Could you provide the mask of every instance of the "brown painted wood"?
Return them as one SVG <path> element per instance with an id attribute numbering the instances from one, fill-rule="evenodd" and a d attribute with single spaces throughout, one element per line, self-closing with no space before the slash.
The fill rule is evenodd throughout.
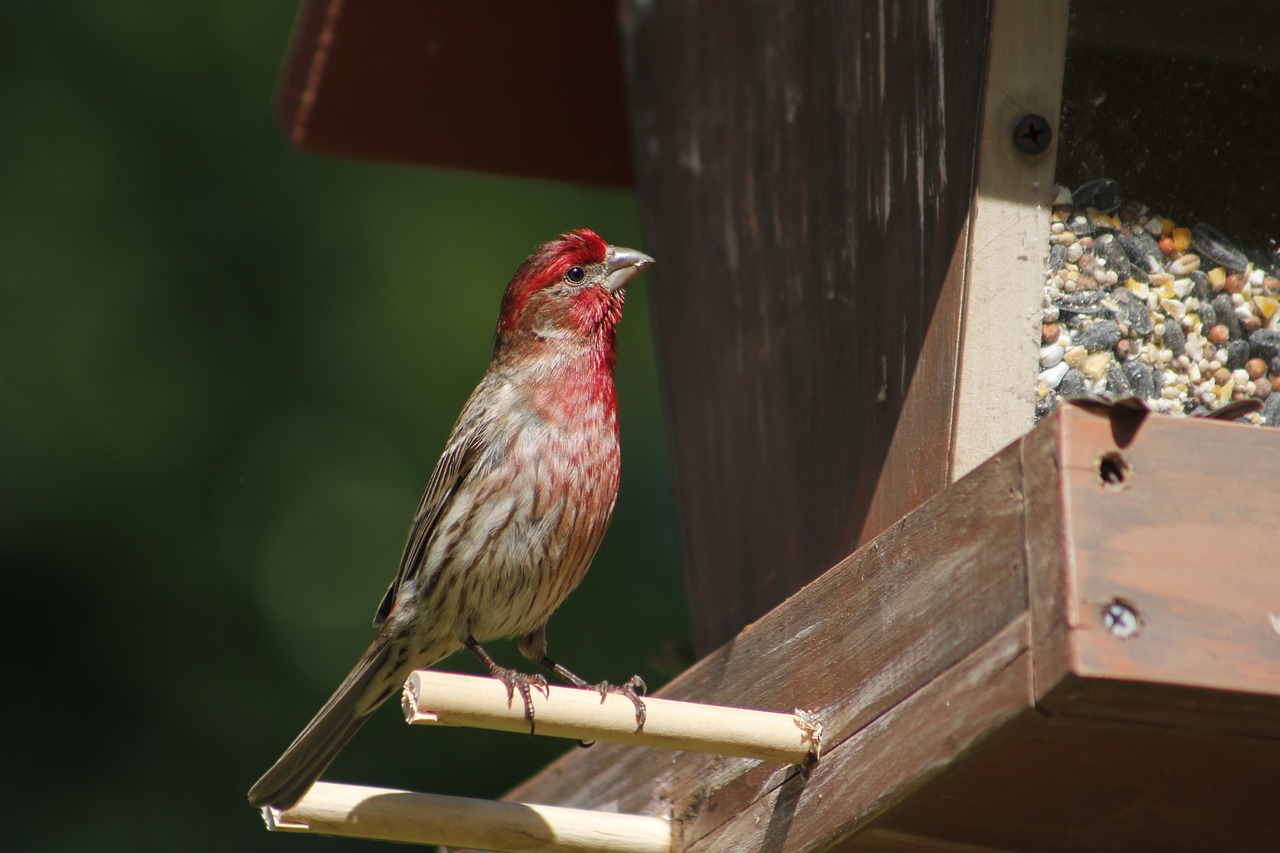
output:
<path id="1" fill-rule="evenodd" d="M 1221 691 L 1171 684 L 1156 684 L 1096 677 L 1085 678 L 1072 675 L 1056 686 L 1039 701 L 1039 708 L 1057 717 L 1080 717 L 1147 724 L 1228 737 L 1236 736 L 1274 738 L 1280 736 L 1280 694 Z"/>
<path id="2" fill-rule="evenodd" d="M 1248 491 L 1275 477 L 1267 462 L 1280 459 L 1280 433 L 1231 423 L 1197 422 L 1115 410 L 1101 415 L 1068 406 L 1052 423 L 1020 441 L 1027 486 L 1027 544 L 1037 711 L 1028 712 L 836 850 L 1274 850 L 1274 765 L 1280 753 L 1280 638 L 1245 618 L 1280 600 L 1280 578 L 1274 570 L 1273 543 L 1250 513 L 1203 512 L 1201 500 L 1231 470 L 1233 485 Z M 1117 596 L 1135 604 L 1144 616 L 1143 631 L 1134 639 L 1118 640 L 1101 623 L 1101 606 Z M 1186 546 L 1208 524 L 1228 546 L 1207 568 L 1204 554 Z M 1128 473 L 1121 488 L 1104 485 L 1098 465 L 1106 457 L 1123 460 Z"/>
<path id="3" fill-rule="evenodd" d="M 649 250 L 661 259 L 652 288 L 660 367 L 677 471 L 677 507 L 696 644 L 704 652 L 721 643 L 947 484 L 961 293 L 985 62 L 988 4 L 915 2 L 880 5 L 804 0 L 765 4 L 628 0 L 622 6 L 641 204 Z"/>
<path id="4" fill-rule="evenodd" d="M 1072 592 L 1068 587 L 1067 556 L 1061 505 L 1059 454 L 1059 433 L 1050 427 L 1031 431 L 1019 443 L 1024 480 L 1026 548 L 1027 595 L 1030 609 L 1033 651 L 1033 695 L 1040 698 L 1066 677 L 1070 668 L 1068 635 L 1067 602 Z"/>
<path id="5" fill-rule="evenodd" d="M 1096 548 L 1095 527 L 1123 528 L 1116 506 L 1098 495 L 1097 458 L 1119 450 L 1132 465 L 1124 499 L 1141 503 L 1153 518 L 1171 519 L 1189 493 L 1211 494 L 1222 472 L 1148 462 L 1238 442 L 1260 464 L 1232 469 L 1234 486 L 1259 495 L 1274 478 L 1280 431 L 1213 422 L 1062 408 L 1054 416 L 807 586 L 668 686 L 663 695 L 779 710 L 800 706 L 819 712 L 828 749 L 806 780 L 793 769 L 741 760 L 605 746 L 573 752 L 511 794 L 514 799 L 673 817 L 678 850 L 1256 849 L 1274 826 L 1274 774 L 1280 738 L 1280 656 L 1259 644 L 1252 666 L 1180 651 L 1233 624 L 1244 644 L 1257 639 L 1240 616 L 1273 599 L 1272 542 L 1242 533 L 1257 517 L 1225 513 L 1215 520 L 1236 549 L 1217 563 L 1240 567 L 1234 572 L 1201 572 L 1193 586 L 1184 571 L 1170 574 L 1171 588 L 1125 588 L 1140 602 L 1151 601 L 1143 634 L 1123 642 L 1106 633 L 1087 616 L 1094 584 L 1106 589 L 1132 578 L 1135 560 L 1122 547 Z M 1186 545 L 1168 536 L 1151 546 L 1168 561 Z M 1159 642 L 1157 669 L 1139 645 L 1150 638 Z M 1083 653 L 1103 641 L 1121 644 L 1123 652 Z M 1261 601 L 1244 601 L 1238 590 L 1259 591 Z"/>
<path id="6" fill-rule="evenodd" d="M 1230 739 L 1150 725 L 1112 723 L 1105 720 L 1049 717 L 1029 712 L 978 748 L 970 758 L 887 813 L 865 836 L 833 849 L 845 853 L 866 850 L 890 850 L 877 838 L 882 832 L 943 841 L 943 851 L 958 843 L 994 850 L 1079 851 L 1271 851 L 1276 849 L 1276 767 L 1280 759 L 1280 741 L 1274 728 L 1271 737 Z"/>
<path id="7" fill-rule="evenodd" d="M 537 3 L 507 0 L 477 4 L 428 0 L 308 0 L 303 4 L 278 94 L 276 117 L 293 145 L 310 152 L 628 187 L 633 182 L 620 44 L 615 7 L 597 0 L 549 0 Z"/>
<path id="8" fill-rule="evenodd" d="M 1171 419 L 1132 413 L 1121 423 L 1099 417 L 1069 417 L 1062 420 L 1064 516 L 1067 520 L 1078 606 L 1073 615 L 1073 670 L 1081 675 L 1264 694 L 1280 694 L 1280 542 L 1265 506 L 1274 501 L 1280 455 L 1277 432 L 1240 424 L 1213 422 L 1195 425 L 1196 444 L 1188 443 L 1187 425 Z M 1103 625 L 1102 610 L 1117 597 L 1134 604 L 1144 622 L 1141 633 L 1132 640 L 1116 640 Z M 1120 488 L 1106 488 L 1099 479 L 1099 459 L 1110 454 L 1122 459 L 1129 473 Z"/>

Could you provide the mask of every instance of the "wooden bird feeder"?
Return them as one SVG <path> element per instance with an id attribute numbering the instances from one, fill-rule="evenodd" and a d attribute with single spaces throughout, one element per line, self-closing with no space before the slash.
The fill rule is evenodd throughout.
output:
<path id="1" fill-rule="evenodd" d="M 437 0 L 307 0 L 279 94 L 280 123 L 301 150 L 637 187 L 649 250 L 662 261 L 652 293 L 694 632 L 702 660 L 660 692 L 663 699 L 790 712 L 802 707 L 821 728 L 822 758 L 806 772 L 775 754 L 657 750 L 610 742 L 567 755 L 511 793 L 498 820 L 553 825 L 515 802 L 647 822 L 600 830 L 673 851 L 1274 850 L 1280 739 L 1280 554 L 1269 520 L 1280 471 L 1280 430 L 1068 403 L 1034 427 L 1035 376 L 1051 202 L 1070 169 L 1056 155 L 1110 158 L 1111 178 L 1159 187 L 1153 164 L 1136 156 L 1130 177 L 1089 121 L 1092 73 L 1144 84 L 1135 41 L 1099 24 L 1098 4 L 992 0 L 988 3 L 675 2 L 568 0 L 476 10 Z M 319 831 L 394 823 L 394 840 L 442 841 L 396 822 L 425 814 L 424 795 L 353 792 L 322 784 L 279 822 L 315 803 Z M 1238 105 L 1247 92 L 1181 28 L 1179 38 L 1141 40 L 1143 52 L 1192 57 Z M 1276 85 L 1276 64 L 1244 49 L 1268 27 L 1232 28 L 1235 55 L 1257 89 Z M 550 836 L 509 849 L 632 849 Z M 576 45 L 568 57 L 546 52 L 549 42 Z M 1149 4 L 1156 34 L 1167 9 Z M 589 137 L 559 130 L 589 124 Z"/>

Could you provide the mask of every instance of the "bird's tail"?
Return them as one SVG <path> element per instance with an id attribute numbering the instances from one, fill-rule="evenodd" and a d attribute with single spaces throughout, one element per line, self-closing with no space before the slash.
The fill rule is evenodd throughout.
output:
<path id="1" fill-rule="evenodd" d="M 303 731 L 248 792 L 249 803 L 257 807 L 270 805 L 283 809 L 291 808 L 302 797 L 381 703 L 399 690 L 410 669 L 385 635 L 380 634 L 366 651 L 359 662 Z"/>

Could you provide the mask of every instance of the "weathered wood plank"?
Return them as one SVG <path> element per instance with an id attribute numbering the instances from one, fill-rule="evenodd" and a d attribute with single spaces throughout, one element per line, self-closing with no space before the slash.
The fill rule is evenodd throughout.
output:
<path id="1" fill-rule="evenodd" d="M 1280 548 L 1264 504 L 1274 496 L 1280 453 L 1280 432 L 1240 424 L 1118 414 L 1110 420 L 1072 407 L 1060 421 L 1065 530 L 1070 546 L 1077 606 L 1072 621 L 1073 670 L 1080 676 L 1162 683 L 1246 693 L 1280 695 Z M 1103 611 L 1117 598 L 1133 606 L 1141 617 L 1141 630 L 1129 640 L 1108 632 Z M 1119 485 L 1106 485 L 1098 473 L 1102 459 L 1112 459 L 1126 470 Z"/>
<path id="2" fill-rule="evenodd" d="M 1062 682 L 1042 699 L 1040 707 L 1058 717 L 1076 717 L 1135 723 L 1217 735 L 1230 739 L 1238 736 L 1280 739 L 1280 696 L 1213 690 L 1169 684 L 1160 684 L 1071 676 Z"/>
<path id="3" fill-rule="evenodd" d="M 1026 572 L 1032 631 L 1033 692 L 1037 701 L 1068 675 L 1070 667 L 1066 602 L 1073 592 L 1068 587 L 1069 574 L 1066 570 L 1066 546 L 1062 520 L 1058 442 L 1060 436 L 1054 421 L 1032 432 L 1019 441 L 1024 484 Z"/>
<path id="4" fill-rule="evenodd" d="M 1173 728 L 1051 716 L 1029 712 L 977 748 L 969 758 L 883 816 L 870 834 L 881 831 L 999 850 L 1074 851 L 1088 850 L 1255 851 L 1276 849 L 1275 767 L 1280 766 L 1280 739 L 1224 738 Z M 863 849 L 854 844 L 839 848 L 841 853 Z"/>
<path id="5" fill-rule="evenodd" d="M 831 751 L 806 779 L 796 775 L 744 808 L 736 810 L 713 832 L 696 839 L 689 837 L 700 828 L 698 821 L 685 826 L 684 842 L 690 851 L 812 851 L 828 849 L 834 839 L 857 830 L 858 825 L 928 781 L 957 757 L 1028 707 L 1030 674 L 1029 627 L 1026 615 L 1019 617 L 987 643 Z"/>
<path id="6" fill-rule="evenodd" d="M 988 4 L 921 1 L 885 5 L 803 0 L 764 4 L 627 0 L 622 7 L 641 205 L 649 247 L 661 260 L 651 290 L 663 387 L 677 473 L 677 509 L 696 645 L 705 654 L 948 484 L 961 283 L 985 63 Z"/>

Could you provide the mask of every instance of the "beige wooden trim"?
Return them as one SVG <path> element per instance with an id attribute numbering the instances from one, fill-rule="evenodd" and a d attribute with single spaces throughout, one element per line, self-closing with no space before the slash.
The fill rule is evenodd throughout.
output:
<path id="1" fill-rule="evenodd" d="M 1039 316 L 1057 142 L 1068 19 L 1067 0 L 994 0 L 987 84 L 962 331 L 951 479 L 956 480 L 1032 427 Z M 1047 117 L 1053 126 L 1054 138 L 1047 152 L 1028 156 L 1014 147 L 1011 133 L 1018 118 L 1029 112 Z"/>

